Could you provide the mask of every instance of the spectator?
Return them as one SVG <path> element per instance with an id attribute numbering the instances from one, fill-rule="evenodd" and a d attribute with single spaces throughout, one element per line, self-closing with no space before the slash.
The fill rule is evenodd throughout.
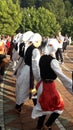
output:
<path id="1" fill-rule="evenodd" d="M 11 44 L 9 39 L 7 39 L 6 44 L 7 54 L 9 54 L 10 44 Z"/>
<path id="2" fill-rule="evenodd" d="M 64 63 L 63 54 L 62 53 L 63 49 L 62 51 L 63 48 L 64 36 L 62 36 L 61 32 L 58 32 L 56 37 L 59 43 L 59 47 L 56 52 L 56 59 L 62 63 Z"/>
<path id="3" fill-rule="evenodd" d="M 67 45 L 69 45 L 69 40 L 67 34 L 66 34 L 64 38 L 63 45 L 63 53 L 65 49 L 66 51 Z"/>
<path id="4" fill-rule="evenodd" d="M 11 38 L 10 46 L 8 54 L 10 55 L 10 59 L 12 62 L 12 53 L 14 46 L 13 39 L 13 35 Z"/>
<path id="5" fill-rule="evenodd" d="M 69 38 L 69 45 L 70 45 L 72 41 L 70 36 Z"/>
<path id="6" fill-rule="evenodd" d="M 5 67 L 5 63 L 3 61 L 4 58 L 6 58 L 6 48 L 3 42 L 4 41 L 0 41 L 0 76 L 1 78 L 4 74 Z"/>

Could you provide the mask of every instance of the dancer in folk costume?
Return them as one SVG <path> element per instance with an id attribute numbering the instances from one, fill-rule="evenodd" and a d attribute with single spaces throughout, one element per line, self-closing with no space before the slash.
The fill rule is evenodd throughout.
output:
<path id="1" fill-rule="evenodd" d="M 15 54 L 13 55 L 15 56 L 17 52 L 17 55 L 19 55 L 19 61 L 17 56 L 17 59 L 15 60 L 18 60 L 18 63 L 16 66 L 14 73 L 15 74 L 13 74 L 16 79 L 17 79 L 21 72 L 21 70 L 23 67 L 25 63 L 24 60 L 24 55 L 26 50 L 29 45 L 28 43 L 30 43 L 28 41 L 30 38 L 34 33 L 32 31 L 28 31 L 24 33 L 21 38 L 19 42 L 19 46 L 17 43 L 17 50 Z M 17 82 L 17 81 L 16 80 L 16 82 Z"/>
<path id="2" fill-rule="evenodd" d="M 34 107 L 32 111 L 32 118 L 34 119 L 38 117 L 37 130 L 52 130 L 52 126 L 55 121 L 62 113 L 64 109 L 64 102 L 62 97 L 58 90 L 57 91 L 56 86 L 54 80 L 58 77 L 62 82 L 65 87 L 71 92 L 72 90 L 72 80 L 70 79 L 65 75 L 63 73 L 60 67 L 58 62 L 55 57 L 55 53 L 58 47 L 58 43 L 56 39 L 50 39 L 50 41 L 49 39 L 45 48 L 44 51 L 45 54 L 42 56 L 41 57 L 39 62 L 40 70 L 41 80 L 37 83 L 36 87 L 37 91 L 37 103 Z M 44 123 L 46 115 L 47 115 L 50 114 L 48 120 Z"/>
<path id="3" fill-rule="evenodd" d="M 30 38 L 29 42 L 29 46 L 26 50 L 24 58 L 25 63 L 23 68 L 21 70 L 20 74 L 17 79 L 16 86 L 16 107 L 15 107 L 18 112 L 21 112 L 21 108 L 23 104 L 27 99 L 31 98 L 31 95 L 32 89 L 35 90 L 34 87 L 34 80 L 39 81 L 40 77 L 39 65 L 40 53 L 39 49 L 37 48 L 40 46 L 42 39 L 41 35 L 38 33 L 34 33 L 34 35 Z M 33 99 L 34 105 L 35 103 L 35 101 L 37 101 Z"/>

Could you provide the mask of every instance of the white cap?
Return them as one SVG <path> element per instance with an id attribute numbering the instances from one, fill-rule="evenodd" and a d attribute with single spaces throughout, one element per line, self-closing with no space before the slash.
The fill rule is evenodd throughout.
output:
<path id="1" fill-rule="evenodd" d="M 42 36 L 38 33 L 33 33 L 35 34 L 31 36 L 29 40 L 29 42 L 32 42 L 35 47 L 39 47 L 41 44 L 42 40 Z"/>

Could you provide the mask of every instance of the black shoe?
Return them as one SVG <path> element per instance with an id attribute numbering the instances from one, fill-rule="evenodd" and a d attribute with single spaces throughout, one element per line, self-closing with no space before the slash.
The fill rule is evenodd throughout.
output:
<path id="1" fill-rule="evenodd" d="M 3 79 L 0 78 L 0 83 L 3 82 Z"/>
<path id="2" fill-rule="evenodd" d="M 0 74 L 0 83 L 3 82 L 3 75 Z"/>
<path id="3" fill-rule="evenodd" d="M 64 64 L 64 62 L 61 62 L 61 64 Z"/>
<path id="4" fill-rule="evenodd" d="M 37 125 L 36 130 L 41 130 L 42 127 L 38 127 Z"/>
<path id="5" fill-rule="evenodd" d="M 49 129 L 46 125 L 45 125 L 39 130 L 52 130 L 51 126 Z"/>
<path id="6" fill-rule="evenodd" d="M 18 114 L 19 113 L 21 112 L 21 108 L 17 109 L 16 107 L 15 110 Z"/>
<path id="7" fill-rule="evenodd" d="M 52 128 L 47 129 L 50 130 L 52 130 Z"/>
<path id="8" fill-rule="evenodd" d="M 23 103 L 19 105 L 17 104 L 16 103 L 15 109 L 19 114 L 21 112 L 21 108 L 23 104 Z"/>

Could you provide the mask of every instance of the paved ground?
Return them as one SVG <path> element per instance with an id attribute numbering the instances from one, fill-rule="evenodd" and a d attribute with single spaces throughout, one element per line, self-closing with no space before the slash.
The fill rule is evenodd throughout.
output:
<path id="1" fill-rule="evenodd" d="M 4 81 L 0 83 L 0 126 L 1 126 L 0 130 L 36 130 L 36 127 L 37 119 L 35 120 L 31 119 L 31 112 L 33 107 L 33 103 L 32 100 L 27 100 L 29 101 L 25 102 L 23 107 L 22 110 L 21 114 L 17 114 L 14 110 L 15 104 L 15 88 L 16 80 L 12 77 L 13 73 L 11 64 L 9 64 L 9 65 L 6 69 L 5 74 L 3 80 Z M 56 80 L 57 87 L 61 94 L 62 94 L 65 104 L 65 109 L 63 113 L 55 123 L 53 126 L 53 130 L 73 130 L 73 97 L 63 86 L 59 81 L 60 80 Z M 73 55 L 72 53 L 73 47 L 68 47 L 67 56 L 65 52 L 65 64 L 61 66 L 64 72 L 68 77 L 72 78 L 72 73 L 71 73 L 73 69 Z"/>

